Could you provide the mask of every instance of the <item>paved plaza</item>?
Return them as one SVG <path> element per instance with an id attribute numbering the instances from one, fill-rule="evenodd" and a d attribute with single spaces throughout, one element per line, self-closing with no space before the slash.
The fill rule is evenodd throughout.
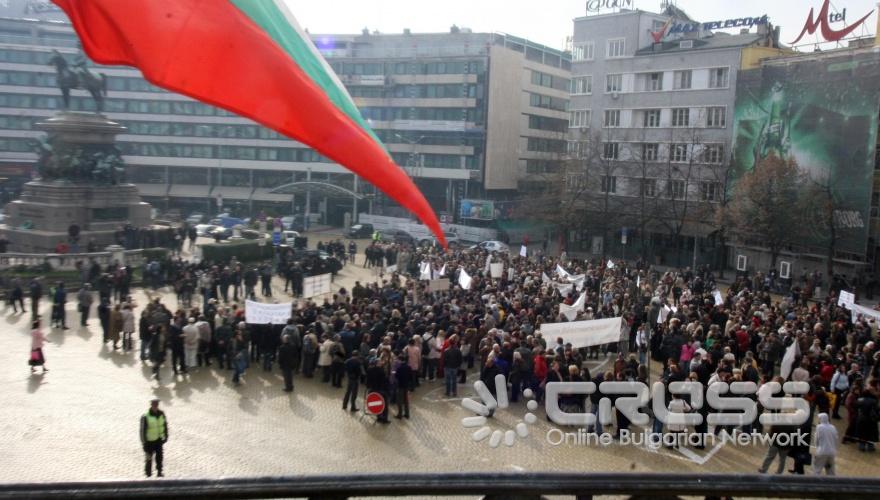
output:
<path id="1" fill-rule="evenodd" d="M 702 450 L 648 449 L 634 446 L 552 445 L 547 441 L 548 423 L 541 408 L 536 411 L 538 418 L 526 438 L 518 438 L 512 446 L 489 447 L 489 438 L 476 443 L 460 420 L 473 415 L 461 407 L 460 400 L 444 398 L 442 380 L 423 384 L 412 397 L 412 420 L 394 420 L 387 426 L 378 425 L 369 417 L 341 410 L 343 389 L 334 389 L 316 379 L 296 378 L 294 393 L 284 393 L 278 365 L 270 374 L 253 364 L 237 388 L 230 381 L 231 373 L 213 368 L 195 368 L 188 377 L 174 377 L 169 362 L 163 366 L 160 381 L 152 380 L 150 367 L 139 360 L 139 351 L 114 351 L 101 341 L 100 326 L 93 312 L 88 328 L 79 328 L 74 299 L 67 304 L 68 331 L 47 328 L 49 343 L 45 349 L 49 373 L 30 375 L 27 363 L 30 343 L 29 314 L 14 314 L 7 308 L 0 319 L 0 347 L 6 360 L 0 368 L 0 423 L 0 438 L 5 444 L 4 467 L 0 468 L 0 482 L 140 479 L 143 474 L 143 459 L 138 436 L 138 421 L 152 397 L 159 397 L 169 420 L 169 441 L 165 448 L 165 472 L 169 478 L 190 478 L 359 472 L 536 471 L 755 472 L 766 450 L 764 446 L 719 445 Z M 840 475 L 874 476 L 880 465 L 878 454 L 859 453 L 853 445 L 842 445 L 837 467 Z M 489 423 L 493 430 L 512 430 L 527 411 L 525 401 L 499 412 Z M 334 285 L 350 288 L 354 281 L 374 279 L 369 270 L 349 265 L 342 270 Z M 166 289 L 157 292 L 170 309 L 176 308 L 175 296 Z M 138 289 L 134 297 L 140 307 L 153 295 Z M 281 280 L 274 280 L 275 297 L 286 302 Z M 460 396 L 473 395 L 471 372 L 468 386 L 460 388 Z M 44 299 L 41 314 L 47 319 L 50 304 Z M 606 362 L 602 360 L 590 367 L 593 372 Z"/>

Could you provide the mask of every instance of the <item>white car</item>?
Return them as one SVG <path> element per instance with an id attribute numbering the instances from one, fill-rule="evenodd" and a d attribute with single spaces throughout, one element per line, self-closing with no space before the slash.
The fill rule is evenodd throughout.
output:
<path id="1" fill-rule="evenodd" d="M 471 247 L 469 249 L 478 249 L 476 248 L 487 250 L 491 252 L 501 252 L 505 253 L 509 252 L 509 246 L 503 242 L 492 240 L 488 241 L 485 241 Z"/>
<path id="2" fill-rule="evenodd" d="M 281 236 L 282 242 L 286 242 L 292 245 L 295 239 L 301 236 L 300 232 L 289 230 L 281 230 Z"/>
<path id="3" fill-rule="evenodd" d="M 206 236 L 210 236 L 211 232 L 221 226 L 214 225 L 210 224 L 199 224 L 195 226 L 197 236 L 202 237 Z"/>

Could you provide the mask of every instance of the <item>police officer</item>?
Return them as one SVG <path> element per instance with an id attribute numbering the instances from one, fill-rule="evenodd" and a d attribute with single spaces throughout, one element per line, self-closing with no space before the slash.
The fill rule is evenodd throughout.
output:
<path id="1" fill-rule="evenodd" d="M 165 415 L 159 408 L 159 399 L 152 399 L 149 410 L 141 417 L 140 426 L 140 436 L 145 454 L 145 473 L 147 477 L 152 477 L 152 461 L 153 455 L 155 455 L 158 477 L 163 477 L 163 446 L 168 438 L 168 427 Z"/>

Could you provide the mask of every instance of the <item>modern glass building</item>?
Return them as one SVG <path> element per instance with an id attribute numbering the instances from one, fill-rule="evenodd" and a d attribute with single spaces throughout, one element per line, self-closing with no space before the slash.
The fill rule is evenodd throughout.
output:
<path id="1" fill-rule="evenodd" d="M 557 168 L 552 163 L 564 149 L 570 61 L 568 54 L 503 34 L 476 33 L 454 27 L 448 33 L 409 34 L 314 35 L 314 39 L 398 164 L 405 168 L 437 211 L 451 219 L 463 198 L 504 199 L 533 171 Z M 319 214 L 324 223 L 339 225 L 354 210 L 352 191 L 360 198 L 356 210 L 396 215 L 402 210 L 351 173 L 305 146 L 236 115 L 153 86 L 136 69 L 97 66 L 92 70 L 106 75 L 109 85 L 104 114 L 129 128 L 118 140 L 128 167 L 128 178 L 138 186 L 144 199 L 161 210 L 216 213 L 219 206 L 243 216 L 263 210 L 278 215 L 305 213 Z M 36 158 L 31 142 L 43 134 L 32 126 L 62 109 L 61 94 L 55 86 L 55 69 L 46 63 L 55 49 L 70 59 L 79 52 L 77 36 L 67 22 L 54 20 L 1 18 L 0 25 L 0 196 L 4 202 L 13 198 L 21 183 L 28 181 Z M 95 105 L 85 92 L 73 90 L 71 110 L 92 111 Z M 306 188 L 290 187 L 282 195 L 271 192 L 277 187 L 306 181 L 325 183 L 344 190 Z"/>

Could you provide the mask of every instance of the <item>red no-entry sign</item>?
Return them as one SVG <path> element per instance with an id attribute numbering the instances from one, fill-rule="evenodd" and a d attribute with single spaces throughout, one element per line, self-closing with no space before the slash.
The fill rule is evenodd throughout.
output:
<path id="1" fill-rule="evenodd" d="M 366 399 L 366 411 L 373 415 L 379 415 L 383 413 L 385 409 L 385 402 L 384 397 L 380 394 L 376 392 L 372 392 L 367 394 Z"/>

